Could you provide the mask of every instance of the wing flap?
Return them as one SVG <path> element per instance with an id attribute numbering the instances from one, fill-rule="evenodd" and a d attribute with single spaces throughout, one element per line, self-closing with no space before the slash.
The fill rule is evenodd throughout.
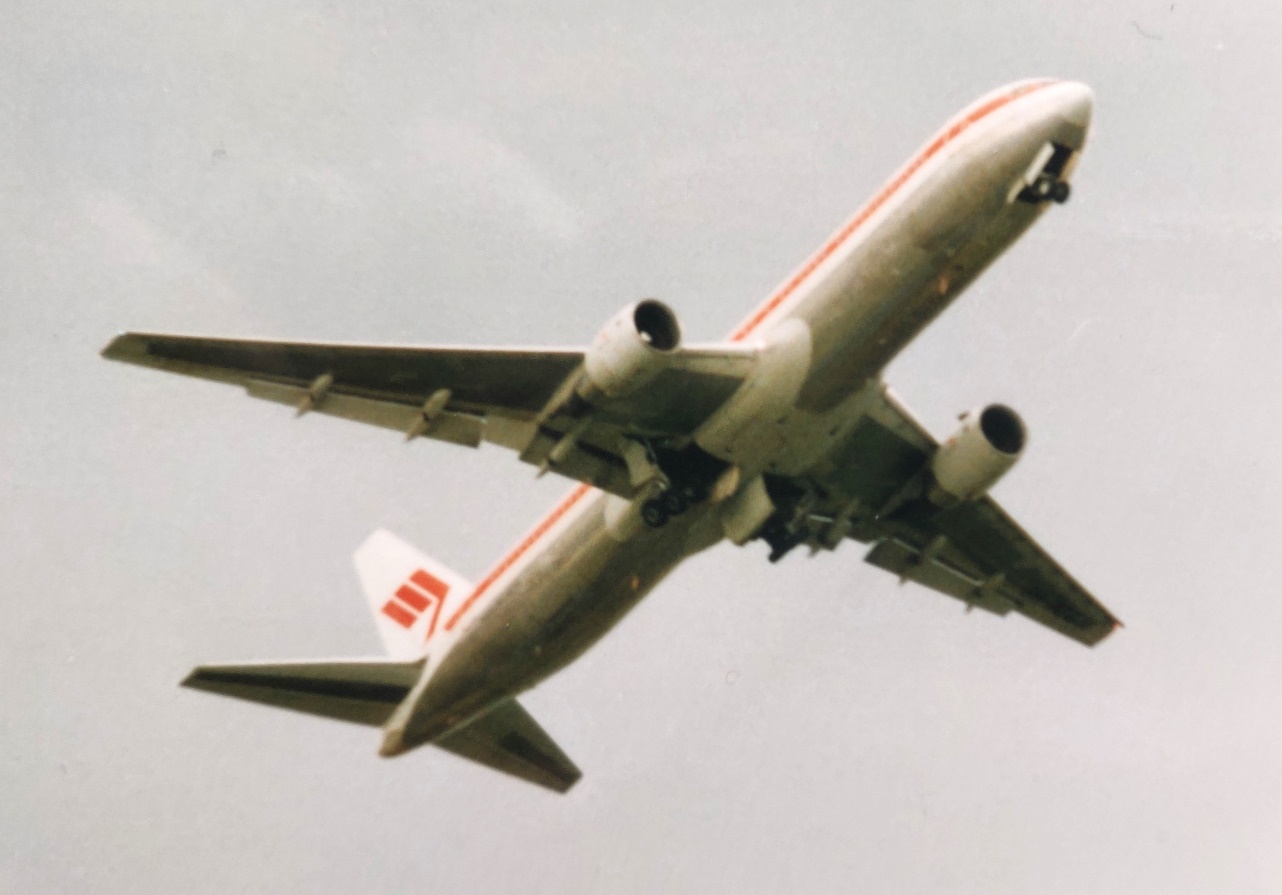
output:
<path id="1" fill-rule="evenodd" d="M 1006 615 L 1013 607 L 1011 602 L 1000 594 L 1000 583 L 973 577 L 966 572 L 938 558 L 926 555 L 927 551 L 917 549 L 896 539 L 887 539 L 876 545 L 865 557 L 866 561 L 899 576 L 901 580 L 912 581 L 962 601 L 969 606 L 978 607 L 998 615 Z"/>
<path id="2" fill-rule="evenodd" d="M 421 409 L 406 404 L 339 393 L 329 393 L 309 411 L 407 433 L 423 419 L 423 430 L 416 433 L 433 439 L 470 447 L 478 447 L 484 439 L 486 418 L 473 414 L 443 410 L 430 421 L 424 420 Z M 309 389 L 302 386 L 251 378 L 245 382 L 246 392 L 253 397 L 296 407 L 302 406 L 310 395 Z"/>
<path id="3" fill-rule="evenodd" d="M 989 496 L 963 503 L 938 515 L 935 525 L 961 553 L 974 558 L 993 574 L 999 572 L 1006 578 L 1002 591 L 1023 615 L 1092 647 L 1119 626 L 1120 622 L 1077 581 Z"/>
<path id="4" fill-rule="evenodd" d="M 921 500 L 906 505 L 890 517 L 860 527 L 860 538 L 879 541 L 866 557 L 867 561 L 913 581 L 982 608 L 1004 614 L 1012 608 L 1032 620 L 1088 646 L 1096 645 L 1119 625 L 1115 617 L 989 498 L 985 497 L 938 512 Z"/>

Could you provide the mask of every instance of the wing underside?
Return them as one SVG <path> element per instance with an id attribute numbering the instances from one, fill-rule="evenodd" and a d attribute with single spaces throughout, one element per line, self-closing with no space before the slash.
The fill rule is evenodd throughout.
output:
<path id="1" fill-rule="evenodd" d="M 902 578 L 963 601 L 968 605 L 1002 615 L 1014 611 L 1084 644 L 1095 645 L 1118 626 L 1118 620 L 989 496 L 940 509 L 913 492 L 939 444 L 888 389 L 883 387 L 845 443 L 817 472 L 816 481 L 825 494 L 815 509 L 812 546 L 832 548 L 845 536 L 873 545 L 865 560 Z"/>
<path id="2" fill-rule="evenodd" d="M 683 347 L 670 355 L 667 366 L 636 393 L 585 408 L 566 400 L 582 371 L 584 354 L 581 350 L 355 345 L 212 338 L 129 332 L 114 339 L 103 352 L 105 358 L 244 387 L 251 396 L 295 407 L 299 413 L 315 412 L 403 432 L 407 439 L 422 437 L 474 447 L 486 441 L 517 451 L 522 461 L 629 498 L 634 492 L 623 450 L 629 439 L 684 440 L 728 399 L 751 372 L 753 353 L 738 346 Z"/>

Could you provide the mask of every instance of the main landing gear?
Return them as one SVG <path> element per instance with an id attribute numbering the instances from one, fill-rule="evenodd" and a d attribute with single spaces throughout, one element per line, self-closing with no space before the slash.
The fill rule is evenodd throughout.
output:
<path id="1" fill-rule="evenodd" d="M 646 525 L 652 528 L 660 528 L 672 518 L 682 515 L 694 504 L 706 499 L 706 489 L 691 485 L 673 486 L 644 502 L 641 507 L 641 518 Z"/>
<path id="2" fill-rule="evenodd" d="M 635 442 L 636 447 L 626 454 L 634 480 L 641 489 L 651 489 L 651 496 L 640 505 L 641 520 L 650 528 L 662 528 L 669 520 L 687 512 L 692 506 L 708 499 L 713 484 L 726 467 L 725 463 L 704 452 L 692 444 L 677 450 L 657 449 L 648 443 Z"/>
<path id="3" fill-rule="evenodd" d="M 810 536 L 810 516 L 819 498 L 818 492 L 808 483 L 778 478 L 767 477 L 766 484 L 773 502 L 778 509 L 765 523 L 758 535 L 770 547 L 769 562 L 776 563 L 797 546 L 805 542 Z"/>

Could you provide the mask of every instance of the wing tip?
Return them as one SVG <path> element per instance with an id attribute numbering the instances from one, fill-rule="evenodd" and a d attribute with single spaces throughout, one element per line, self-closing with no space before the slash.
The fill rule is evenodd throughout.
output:
<path id="1" fill-rule="evenodd" d="M 200 665 L 194 667 L 178 682 L 178 686 L 182 688 L 201 690 L 210 690 L 210 685 L 209 672 L 213 669 L 209 666 Z"/>
<path id="2" fill-rule="evenodd" d="M 110 360 L 122 360 L 130 353 L 135 340 L 132 333 L 122 332 L 113 337 L 110 342 L 101 349 L 100 356 Z"/>
<path id="3" fill-rule="evenodd" d="M 1109 637 L 1120 628 L 1126 627 L 1121 621 L 1110 616 L 1106 624 L 1100 626 L 1089 635 L 1074 638 L 1092 650 Z"/>
<path id="4" fill-rule="evenodd" d="M 134 332 L 123 332 L 116 335 L 100 352 L 100 356 L 105 359 L 114 361 L 137 364 L 145 364 L 152 363 L 147 337 L 143 334 Z"/>
<path id="5" fill-rule="evenodd" d="M 563 776 L 558 776 L 554 777 L 555 783 L 550 782 L 546 784 L 546 788 L 563 795 L 568 793 L 582 778 L 583 774 L 577 767 L 573 767 L 572 773 L 568 772 Z"/>

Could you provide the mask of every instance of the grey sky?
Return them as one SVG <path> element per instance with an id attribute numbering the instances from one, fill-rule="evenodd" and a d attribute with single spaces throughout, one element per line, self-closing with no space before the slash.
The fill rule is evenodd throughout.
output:
<path id="1" fill-rule="evenodd" d="M 1135 893 L 1276 892 L 1282 882 L 1282 650 L 1277 394 L 1282 393 L 1282 166 L 1278 166 L 1281 7 L 1272 2 L 753 4 L 468 4 L 302 2 L 82 3 L 10 1 L 0 12 L 0 561 L 7 596 L 0 629 L 0 888 L 6 891 L 767 892 Z M 479 576 L 567 486 L 534 477 L 504 452 L 415 443 L 339 421 L 292 416 L 233 390 L 104 363 L 96 351 L 125 328 L 360 341 L 583 344 L 616 308 L 644 294 L 670 301 L 693 339 L 720 338 L 959 107 L 998 84 L 1042 73 L 1085 80 L 1096 90 L 1096 126 L 1069 205 L 1049 215 L 891 367 L 894 386 L 939 434 L 968 406 L 1003 399 L 1024 412 L 1034 441 L 997 497 L 1128 625 L 1093 652 L 1019 619 L 986 617 L 864 566 L 859 548 L 768 566 L 762 546 L 717 549 L 685 565 L 593 652 L 529 696 L 527 705 L 587 774 L 564 799 L 430 750 L 380 761 L 372 732 L 179 690 L 174 685 L 196 661 L 373 654 L 378 647 L 349 558 L 368 530 L 383 524 L 470 576 Z"/>

